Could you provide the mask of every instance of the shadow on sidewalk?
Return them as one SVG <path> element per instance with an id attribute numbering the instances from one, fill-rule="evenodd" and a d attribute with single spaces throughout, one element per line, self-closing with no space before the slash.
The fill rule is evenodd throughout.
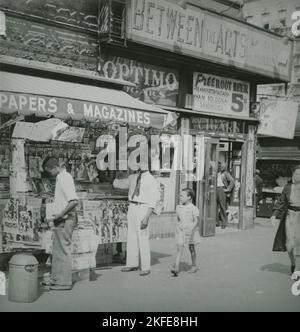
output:
<path id="1" fill-rule="evenodd" d="M 268 264 L 261 267 L 261 271 L 273 272 L 282 273 L 280 274 L 290 275 L 290 268 L 289 266 L 278 263 L 271 263 L 273 264 Z"/>
<path id="2" fill-rule="evenodd" d="M 173 255 L 169 255 L 161 253 L 151 251 L 151 265 L 161 264 L 160 263 L 160 259 L 168 257 L 170 257 Z"/>

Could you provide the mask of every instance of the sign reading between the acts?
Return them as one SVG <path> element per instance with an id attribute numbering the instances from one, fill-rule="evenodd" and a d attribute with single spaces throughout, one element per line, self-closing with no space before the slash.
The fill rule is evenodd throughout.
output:
<path id="1" fill-rule="evenodd" d="M 170 1 L 160 0 L 130 0 L 128 4 L 128 38 L 140 43 L 185 55 L 207 60 L 223 65 L 236 67 L 278 79 L 289 80 L 293 41 L 283 44 L 281 37 L 272 34 L 242 22 L 188 4 L 184 8 Z"/>

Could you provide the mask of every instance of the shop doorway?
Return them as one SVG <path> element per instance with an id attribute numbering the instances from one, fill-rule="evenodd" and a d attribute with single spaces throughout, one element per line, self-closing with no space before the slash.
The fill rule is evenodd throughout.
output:
<path id="1" fill-rule="evenodd" d="M 242 200 L 241 196 L 243 184 L 242 177 L 243 167 L 245 167 L 244 145 L 243 141 L 230 140 L 215 138 L 206 138 L 205 143 L 205 167 L 203 180 L 194 183 L 194 189 L 197 193 L 196 198 L 196 203 L 200 210 L 201 230 L 201 234 L 206 237 L 215 235 L 217 223 L 219 219 L 219 211 L 217 201 L 217 183 L 218 163 L 226 164 L 228 170 L 234 179 L 235 185 L 233 190 L 227 201 L 227 209 L 228 227 L 232 227 L 239 228 L 241 224 L 242 213 L 241 204 Z"/>

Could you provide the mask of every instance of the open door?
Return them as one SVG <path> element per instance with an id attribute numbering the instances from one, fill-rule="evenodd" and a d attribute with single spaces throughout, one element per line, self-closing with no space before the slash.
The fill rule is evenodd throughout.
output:
<path id="1" fill-rule="evenodd" d="M 205 165 L 204 180 L 199 183 L 202 187 L 199 192 L 202 199 L 203 212 L 202 214 L 203 218 L 202 223 L 202 236 L 211 236 L 215 235 L 217 212 L 216 184 L 217 180 L 218 157 L 219 151 L 219 139 L 209 139 L 211 138 L 205 140 Z"/>

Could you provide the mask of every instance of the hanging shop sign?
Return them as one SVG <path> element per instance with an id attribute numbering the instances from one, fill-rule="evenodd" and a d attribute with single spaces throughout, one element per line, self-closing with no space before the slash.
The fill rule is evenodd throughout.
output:
<path id="1" fill-rule="evenodd" d="M 259 115 L 260 119 L 260 124 L 258 128 L 258 134 L 269 136 L 291 139 L 293 139 L 295 131 L 296 122 L 299 108 L 298 103 L 290 101 L 265 99 L 261 103 L 260 111 Z"/>
<path id="2" fill-rule="evenodd" d="M 203 73 L 195 72 L 193 76 L 193 88 L 194 102 L 193 109 L 202 112 L 216 113 L 218 114 L 245 117 L 249 117 L 249 108 L 250 84 L 246 82 Z"/>
<path id="3" fill-rule="evenodd" d="M 4 91 L 0 91 L 0 106 L 1 112 L 5 112 L 10 113 L 17 112 L 23 115 L 34 115 L 43 117 L 54 116 L 61 119 L 87 120 L 91 122 L 104 121 L 113 121 L 119 123 L 127 123 L 131 125 L 136 125 L 140 126 L 162 128 L 165 124 L 167 120 L 167 114 L 163 114 L 136 110 L 117 106 L 86 101 L 46 96 L 6 92 Z"/>
<path id="4" fill-rule="evenodd" d="M 191 117 L 191 129 L 208 136 L 218 137 L 235 138 L 241 138 L 241 139 L 245 138 L 245 134 L 247 133 L 247 125 L 245 121 L 232 120 L 206 117 Z"/>
<path id="5" fill-rule="evenodd" d="M 122 79 L 134 83 L 136 87 L 124 87 L 125 91 L 135 98 L 136 98 L 150 104 L 154 104 L 168 106 L 176 106 L 177 102 L 177 98 L 179 91 L 179 75 L 178 71 L 148 64 L 121 57 L 104 54 L 100 59 L 99 72 L 100 76 L 112 79 Z"/>
<path id="6" fill-rule="evenodd" d="M 157 0 L 131 0 L 129 4 L 128 17 L 128 30 L 129 38 L 137 42 L 206 60 L 251 71 L 271 77 L 284 80 L 290 80 L 290 69 L 292 50 L 292 42 L 288 41 L 287 45 L 282 42 L 282 38 L 242 22 L 210 12 L 194 6 L 189 6 L 185 9 L 169 1 Z"/>

